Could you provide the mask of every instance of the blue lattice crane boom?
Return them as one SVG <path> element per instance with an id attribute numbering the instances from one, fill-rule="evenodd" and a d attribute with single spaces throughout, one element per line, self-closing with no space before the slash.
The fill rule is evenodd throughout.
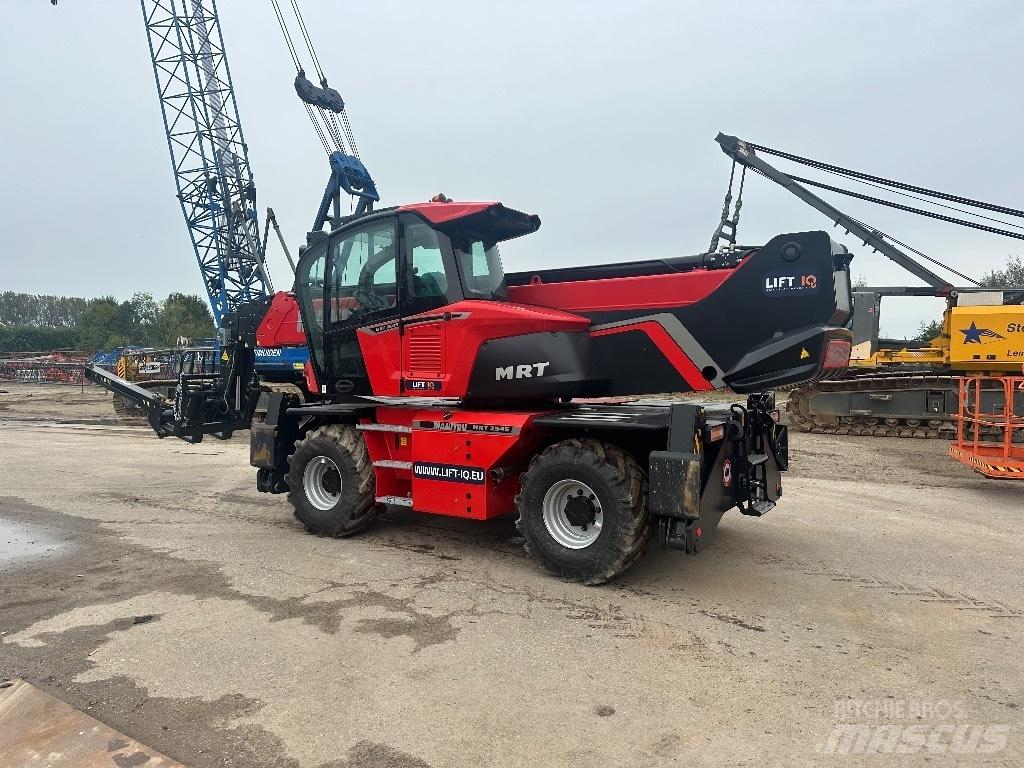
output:
<path id="1" fill-rule="evenodd" d="M 216 323 L 242 304 L 267 295 L 273 291 L 261 248 L 254 184 L 238 110 L 215 0 L 140 0 L 178 196 Z"/>

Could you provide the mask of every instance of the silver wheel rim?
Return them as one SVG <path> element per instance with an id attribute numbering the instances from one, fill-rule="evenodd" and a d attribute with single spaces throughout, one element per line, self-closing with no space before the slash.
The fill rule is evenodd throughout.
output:
<path id="1" fill-rule="evenodd" d="M 319 456 L 309 462 L 304 470 L 303 479 L 304 494 L 310 503 L 319 510 L 327 511 L 333 508 L 340 498 L 342 487 L 342 478 L 337 466 L 329 457 Z M 336 483 L 337 491 L 332 490 Z"/>
<path id="2" fill-rule="evenodd" d="M 545 493 L 542 503 L 543 521 L 548 532 L 555 541 L 570 549 L 583 549 L 593 544 L 601 533 L 603 522 L 603 511 L 599 500 L 593 490 L 587 485 L 574 479 L 566 479 L 554 483 Z M 567 516 L 566 506 L 572 497 L 580 497 L 588 499 L 594 508 L 594 521 L 586 525 L 574 525 Z"/>

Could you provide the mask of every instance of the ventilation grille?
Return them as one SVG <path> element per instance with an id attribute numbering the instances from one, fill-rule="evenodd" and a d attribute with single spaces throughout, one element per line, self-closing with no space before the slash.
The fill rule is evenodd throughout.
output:
<path id="1" fill-rule="evenodd" d="M 409 336 L 409 370 L 418 374 L 434 373 L 439 374 L 443 372 L 443 342 L 440 334 L 415 334 Z"/>

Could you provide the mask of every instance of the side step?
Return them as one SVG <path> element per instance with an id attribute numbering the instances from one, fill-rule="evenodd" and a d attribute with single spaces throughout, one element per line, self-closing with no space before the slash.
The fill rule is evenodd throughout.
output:
<path id="1" fill-rule="evenodd" d="M 766 499 L 754 502 L 748 507 L 739 507 L 742 514 L 747 516 L 760 517 L 766 514 L 776 506 L 776 502 Z"/>
<path id="2" fill-rule="evenodd" d="M 375 501 L 382 504 L 396 506 L 412 507 L 413 503 L 411 497 L 397 496 L 380 496 L 375 497 Z"/>
<path id="3" fill-rule="evenodd" d="M 763 464 L 768 460 L 769 456 L 765 453 L 749 453 L 746 457 L 751 466 L 755 466 Z"/>
<path id="4" fill-rule="evenodd" d="M 360 431 L 374 431 L 394 433 L 411 433 L 412 429 L 408 426 L 391 424 L 369 423 L 365 424 L 356 424 L 356 429 Z"/>
<path id="5" fill-rule="evenodd" d="M 377 467 L 404 470 L 411 470 L 413 462 L 385 459 L 373 461 L 372 466 Z"/>

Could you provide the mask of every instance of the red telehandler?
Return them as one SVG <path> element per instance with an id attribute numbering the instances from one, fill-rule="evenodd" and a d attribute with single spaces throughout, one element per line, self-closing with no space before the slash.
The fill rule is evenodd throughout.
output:
<path id="1" fill-rule="evenodd" d="M 537 231 L 540 219 L 495 203 L 455 203 L 440 195 L 429 203 L 374 210 L 379 194 L 356 149 L 343 98 L 329 86 L 296 2 L 291 4 L 320 86 L 307 78 L 284 16 L 275 0 L 271 1 L 296 72 L 294 84 L 331 164 L 331 175 L 296 269 L 294 290 L 233 303 L 218 328 L 219 369 L 214 373 L 182 374 L 170 400 L 95 367 L 86 374 L 144 410 L 156 434 L 195 442 L 249 428 L 258 491 L 287 494 L 297 516 L 312 532 L 340 537 L 360 532 L 388 505 L 481 520 L 514 513 L 528 550 L 556 575 L 602 583 L 630 567 L 655 531 L 663 544 L 694 553 L 727 509 L 758 517 L 775 507 L 788 461 L 787 430 L 778 421 L 772 389 L 845 370 L 851 348 L 849 254 L 821 231 L 777 236 L 761 248 L 728 247 L 696 256 L 504 275 L 497 244 Z M 208 113 L 220 115 L 210 56 L 224 48 L 209 40 L 216 10 L 202 4 L 153 3 L 146 25 L 178 32 L 157 38 L 156 71 L 188 72 Z M 747 395 L 746 404 L 609 403 L 607 399 L 657 393 L 700 392 L 725 388 Z M 211 119 L 199 123 L 194 135 L 221 147 L 223 124 Z M 164 41 L 190 39 L 199 57 L 162 54 Z M 266 364 L 308 347 L 308 362 L 274 367 Z M 342 216 L 341 192 L 357 201 L 353 216 Z M 203 211 L 231 212 L 235 206 L 202 204 Z M 220 250 L 235 253 L 230 240 Z"/>
<path id="2" fill-rule="evenodd" d="M 313 232 L 297 266 L 294 290 L 242 305 L 220 328 L 221 367 L 215 375 L 182 375 L 172 406 L 160 397 L 95 368 L 89 376 L 142 406 L 157 434 L 195 441 L 249 428 L 259 491 L 287 494 L 297 517 L 314 533 L 343 537 L 362 531 L 387 506 L 482 520 L 513 513 L 528 550 L 556 575 L 596 584 L 629 569 L 655 532 L 663 544 L 692 553 L 729 508 L 757 517 L 772 509 L 782 493 L 780 472 L 788 466 L 787 431 L 779 422 L 772 389 L 843 371 L 850 353 L 850 254 L 822 231 L 779 235 L 760 248 L 731 248 L 696 256 L 503 274 L 497 244 L 537 231 L 540 219 L 496 203 L 452 202 L 440 195 L 435 201 L 365 212 L 326 232 Z M 288 343 L 309 345 L 311 360 L 296 382 L 262 382 L 253 365 L 262 350 Z M 704 392 L 727 387 L 746 396 L 746 403 L 716 406 L 689 402 L 607 403 L 593 400 L 667 392 Z M 267 417 L 252 419 L 262 395 Z"/>

